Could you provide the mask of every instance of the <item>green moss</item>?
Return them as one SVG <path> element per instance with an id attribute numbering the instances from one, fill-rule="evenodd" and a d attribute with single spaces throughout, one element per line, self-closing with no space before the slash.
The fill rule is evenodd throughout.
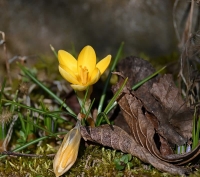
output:
<path id="1" fill-rule="evenodd" d="M 160 172 L 156 169 L 149 165 L 142 163 L 138 158 L 134 157 L 131 156 L 131 158 L 127 160 L 125 157 L 124 153 L 114 150 L 107 148 L 96 146 L 88 146 L 85 151 L 83 155 L 84 156 L 81 156 L 70 170 L 70 171 L 65 174 L 65 176 L 69 177 L 73 177 L 83 175 L 89 177 L 100 176 L 109 177 L 118 176 L 116 177 L 125 176 L 132 176 L 136 177 L 143 176 L 152 177 L 150 176 L 161 177 L 171 177 L 172 175 L 165 173 Z M 115 163 L 117 159 L 124 159 L 124 161 L 121 161 L 121 167 L 125 167 L 120 170 L 117 166 L 117 164 Z M 127 164 L 132 164 L 131 167 Z"/>
<path id="2" fill-rule="evenodd" d="M 62 176 L 71 177 L 83 176 L 92 177 L 97 176 L 110 177 L 117 176 L 115 177 L 127 176 L 142 177 L 140 176 L 150 177 L 154 176 L 155 177 L 173 177 L 176 175 L 169 175 L 171 174 L 161 172 L 156 169 L 150 165 L 146 164 L 142 162 L 137 158 L 127 154 L 122 153 L 122 152 L 103 147 L 91 145 L 86 148 L 87 149 L 82 150 L 82 146 L 79 154 L 77 161 L 69 171 Z M 31 157 L 9 157 L 0 160 L 0 176 L 9 177 L 13 176 L 18 177 L 24 176 L 35 177 L 55 177 L 53 170 L 53 164 L 52 166 L 53 158 L 47 157 L 41 158 Z M 54 153 L 57 151 L 52 146 L 48 145 L 44 146 L 41 146 L 36 149 L 35 153 L 38 154 Z M 190 177 L 196 177 L 200 176 L 200 170 L 199 170 L 190 175 Z M 119 164 L 124 168 L 118 168 L 116 161 L 121 163 Z"/>
<path id="3" fill-rule="evenodd" d="M 0 176 L 8 177 L 9 176 L 13 176 L 20 177 L 25 176 L 34 177 L 38 176 L 45 177 L 53 177 L 55 176 L 52 169 L 53 169 L 52 162 L 52 158 L 46 156 L 41 158 L 42 157 L 15 157 L 11 156 L 13 157 L 7 157 L 3 159 L 0 160 Z M 47 153 L 55 153 L 56 150 L 51 146 L 47 144 L 48 145 L 43 146 L 39 146 L 34 153 L 37 154 L 41 154 L 45 155 Z"/>
<path id="4" fill-rule="evenodd" d="M 20 157 L 14 158 L 16 157 L 9 157 L 11 158 L 7 158 L 5 161 L 1 160 L 0 171 L 0 176 L 27 176 L 28 173 L 29 177 L 34 177 L 40 175 L 40 176 L 44 176 L 53 177 L 54 175 L 53 171 L 52 170 L 52 159 L 45 157 L 47 158 L 38 158 L 24 157 Z"/>

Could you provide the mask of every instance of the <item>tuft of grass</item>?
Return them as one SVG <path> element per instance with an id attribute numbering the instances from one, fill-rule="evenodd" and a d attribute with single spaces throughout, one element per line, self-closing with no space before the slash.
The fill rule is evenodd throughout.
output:
<path id="1" fill-rule="evenodd" d="M 19 64 L 20 69 L 24 72 L 26 76 L 27 76 L 34 82 L 39 86 L 53 98 L 61 105 L 67 110 L 65 111 L 68 111 L 72 116 L 76 118 L 76 115 L 70 107 L 67 106 L 69 105 L 65 105 L 67 104 L 62 100 L 48 88 L 41 82 L 35 77 L 33 76 L 31 72 L 29 72 L 29 70 L 23 66 Z"/>
<path id="2" fill-rule="evenodd" d="M 119 48 L 115 58 L 114 59 L 113 63 L 111 64 L 111 68 L 108 75 L 106 80 L 105 83 L 102 94 L 101 95 L 101 96 L 98 108 L 98 113 L 102 112 L 104 102 L 106 97 L 106 93 L 108 86 L 109 85 L 112 74 L 113 70 L 114 71 L 117 64 L 121 55 L 124 44 L 124 42 L 122 42 Z"/>
<path id="3" fill-rule="evenodd" d="M 193 142 L 192 145 L 192 149 L 195 149 L 199 143 L 200 126 L 200 117 L 197 113 L 197 107 L 195 107 L 195 109 L 193 117 L 193 122 L 192 137 Z"/>

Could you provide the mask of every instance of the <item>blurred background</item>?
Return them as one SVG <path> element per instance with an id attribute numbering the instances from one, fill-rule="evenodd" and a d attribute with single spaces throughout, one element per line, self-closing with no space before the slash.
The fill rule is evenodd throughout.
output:
<path id="1" fill-rule="evenodd" d="M 84 1 L 80 0 L 36 0 L 32 1 L 22 0 L 0 0 L 0 31 L 5 32 L 8 57 L 11 58 L 16 55 L 53 55 L 48 44 L 52 44 L 56 50 L 62 49 L 71 51 L 74 47 L 78 53 L 85 45 L 91 45 L 95 50 L 99 59 L 109 53 L 115 55 L 121 42 L 126 42 L 123 51 L 125 56 L 132 55 L 138 55 L 142 53 L 151 57 L 167 55 L 178 50 L 178 42 L 173 23 L 173 10 L 174 0 L 166 0 L 162 1 L 158 0 L 87 0 Z M 174 15 L 179 26 L 190 1 L 186 0 L 181 0 L 178 4 Z"/>

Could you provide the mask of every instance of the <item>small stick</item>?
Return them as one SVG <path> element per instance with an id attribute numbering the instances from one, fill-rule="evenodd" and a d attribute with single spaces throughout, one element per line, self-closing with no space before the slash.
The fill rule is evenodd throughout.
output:
<path id="1" fill-rule="evenodd" d="M 55 156 L 55 154 L 42 155 L 32 154 L 28 154 L 15 152 L 9 151 L 4 151 L 0 154 L 3 155 L 13 156 L 22 157 L 34 157 L 38 158 L 43 157 L 51 157 L 51 158 Z"/>
<path id="2" fill-rule="evenodd" d="M 12 81 L 10 73 L 10 66 L 8 61 L 7 52 L 6 46 L 5 33 L 2 31 L 0 31 L 0 33 L 2 36 L 2 42 L 3 48 L 5 55 L 5 61 L 7 73 L 10 85 L 12 85 Z"/>

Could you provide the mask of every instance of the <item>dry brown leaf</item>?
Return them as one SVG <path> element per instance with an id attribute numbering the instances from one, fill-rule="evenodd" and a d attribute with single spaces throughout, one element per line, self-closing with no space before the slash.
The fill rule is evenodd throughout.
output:
<path id="1" fill-rule="evenodd" d="M 186 142 L 187 138 L 191 137 L 191 112 L 184 103 L 180 94 L 175 86 L 171 77 L 167 75 L 159 78 L 156 77 L 144 84 L 135 91 L 131 91 L 130 87 L 154 72 L 153 69 L 148 62 L 138 58 L 130 57 L 120 61 L 119 70 L 124 76 L 129 78 L 129 82 L 124 88 L 118 99 L 118 104 L 119 104 L 123 115 L 131 131 L 130 136 L 126 131 L 116 126 L 105 125 L 98 127 L 82 127 L 81 130 L 82 137 L 86 140 L 94 141 L 103 145 L 108 146 L 123 152 L 129 153 L 139 158 L 143 161 L 151 164 L 159 170 L 168 172 L 174 174 L 181 174 L 185 173 L 185 170 L 172 164 L 181 165 L 186 164 L 196 158 L 200 155 L 200 145 L 191 152 L 180 155 L 174 154 L 170 145 L 171 143 L 180 145 Z M 123 78 L 113 88 L 114 93 L 119 89 L 123 81 Z"/>
<path id="2" fill-rule="evenodd" d="M 167 117 L 170 124 L 174 126 L 177 132 L 185 138 L 187 139 L 191 138 L 192 134 L 192 125 L 193 113 L 187 106 L 185 101 L 183 100 L 181 95 L 179 91 L 176 87 L 174 83 L 171 75 L 167 74 L 164 75 L 164 76 L 160 78 L 158 82 L 153 83 L 153 85 L 150 91 L 150 92 L 159 102 L 162 106 L 163 109 L 168 116 Z"/>
<path id="3" fill-rule="evenodd" d="M 175 86 L 171 77 L 167 75 L 163 77 L 155 78 L 149 81 L 140 87 L 136 91 L 132 91 L 126 88 L 119 98 L 118 102 L 119 104 L 125 119 L 127 122 L 132 132 L 133 136 L 137 143 L 144 147 L 152 154 L 163 160 L 171 163 L 184 164 L 190 161 L 199 155 L 199 146 L 193 151 L 189 153 L 182 155 L 174 155 L 169 143 L 179 144 L 180 142 L 185 143 L 187 138 L 191 137 L 192 125 L 192 115 L 189 108 L 185 105 L 180 94 Z M 150 73 L 152 69 L 147 62 L 138 58 L 130 57 L 123 60 L 119 66 L 119 70 L 127 77 L 132 78 L 132 75 L 137 75 L 141 80 L 146 77 L 147 77 L 146 73 Z M 141 70 L 138 68 L 143 68 L 147 72 L 142 72 L 141 75 L 134 73 Z M 119 89 L 121 83 L 118 83 L 113 89 L 114 92 Z M 128 85 L 131 86 L 134 81 L 130 84 L 131 78 Z M 130 66 L 134 63 L 134 66 Z M 146 137 L 146 143 L 144 140 Z M 179 117 L 182 113 L 183 115 Z M 183 124 L 187 123 L 187 125 Z"/>
<path id="4" fill-rule="evenodd" d="M 170 142 L 174 144 L 181 145 L 185 144 L 187 139 L 179 134 L 176 130 L 170 123 L 168 120 L 168 116 L 162 106 L 160 102 L 158 102 L 155 98 L 150 92 L 151 89 L 154 83 L 157 83 L 158 78 L 156 77 L 147 82 L 141 86 L 135 91 L 131 91 L 131 93 L 139 99 L 140 99 L 143 104 L 144 108 L 150 113 L 154 115 L 157 119 L 159 126 L 157 127 L 157 131 L 159 134 Z M 119 63 L 118 69 L 124 76 L 129 78 L 127 86 L 131 88 L 131 87 L 151 74 L 155 72 L 155 71 L 151 65 L 147 61 L 134 57 L 128 57 L 124 59 Z M 121 107 L 127 107 L 124 109 L 128 109 L 128 104 L 127 106 L 123 106 L 123 102 L 120 106 Z M 115 90 L 117 90 L 120 86 L 120 82 L 119 84 Z"/>
<path id="5" fill-rule="evenodd" d="M 120 150 L 123 152 L 132 154 L 133 156 L 137 157 L 143 161 L 151 164 L 156 168 L 162 171 L 164 171 L 168 172 L 172 174 L 178 174 L 182 175 L 186 172 L 184 168 L 173 165 L 163 161 L 150 154 L 146 148 L 140 146 L 130 135 L 120 128 L 116 126 L 102 125 L 103 126 L 95 127 L 81 127 L 81 133 L 83 138 L 87 141 L 87 140 L 91 141 L 96 142 L 103 145 L 104 146 L 112 147 L 113 149 Z"/>

